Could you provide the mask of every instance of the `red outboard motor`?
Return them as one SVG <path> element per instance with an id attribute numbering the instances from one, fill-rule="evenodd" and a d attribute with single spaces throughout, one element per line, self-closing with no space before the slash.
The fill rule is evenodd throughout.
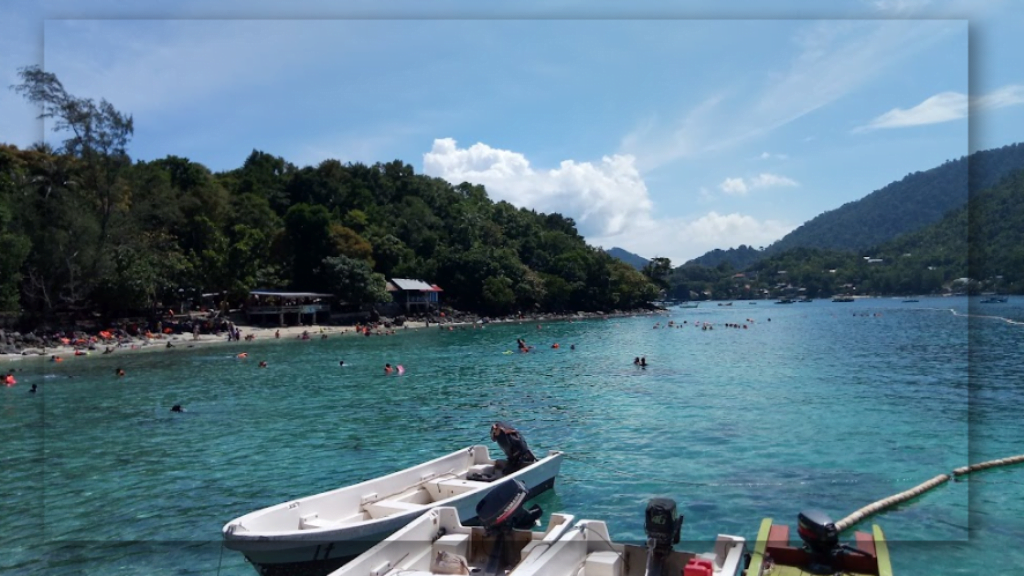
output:
<path id="1" fill-rule="evenodd" d="M 505 422 L 496 422 L 491 429 L 491 439 L 496 442 L 505 454 L 507 459 L 507 465 L 503 471 L 505 475 L 511 474 L 537 461 L 535 455 L 531 452 L 519 431 Z"/>

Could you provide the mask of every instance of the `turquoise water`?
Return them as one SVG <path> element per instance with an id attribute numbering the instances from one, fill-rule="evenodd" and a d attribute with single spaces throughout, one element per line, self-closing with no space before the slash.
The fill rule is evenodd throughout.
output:
<path id="1" fill-rule="evenodd" d="M 0 390 L 0 422 L 4 521 L 0 523 L 0 571 L 15 574 L 256 574 L 240 555 L 220 548 L 220 529 L 228 520 L 257 508 L 375 477 L 475 443 L 485 443 L 490 422 L 505 419 L 521 429 L 534 452 L 563 449 L 568 455 L 555 489 L 537 499 L 544 509 L 606 520 L 617 540 L 641 540 L 644 505 L 653 496 L 672 496 L 685 516 L 683 548 L 705 550 L 718 532 L 754 538 L 762 516 L 794 524 L 798 511 L 813 506 L 839 517 L 966 463 L 1024 453 L 1024 361 L 1020 356 L 1024 325 L 967 313 L 1024 321 L 1021 301 L 985 306 L 960 298 L 933 298 L 910 304 L 888 299 L 783 305 L 766 302 L 676 310 L 667 315 L 542 324 L 490 325 L 481 330 L 412 330 L 385 337 L 243 343 L 66 360 L 63 364 L 17 362 L 19 385 Z M 1024 466 L 986 471 L 967 481 L 951 483 L 873 519 L 887 532 L 897 575 L 965 574 L 1024 566 Z M 531 354 L 507 354 L 519 336 L 538 348 Z M 383 376 L 385 363 L 405 365 L 404 376 Z M 643 355 L 651 367 L 634 369 L 632 358 Z M 693 327 L 696 320 L 715 323 L 709 332 Z M 176 402 L 186 406 L 183 415 L 168 412 Z M 724 327 L 725 323 L 747 323 L 748 329 Z M 40 394 L 26 393 L 32 383 L 40 384 Z"/>

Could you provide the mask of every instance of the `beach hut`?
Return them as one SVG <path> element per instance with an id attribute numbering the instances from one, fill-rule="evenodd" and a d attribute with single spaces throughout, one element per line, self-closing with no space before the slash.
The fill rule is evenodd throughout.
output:
<path id="1" fill-rule="evenodd" d="M 420 312 L 425 312 L 432 309 L 437 309 L 439 305 L 439 293 L 443 291 L 439 286 L 416 279 L 393 278 L 387 282 L 387 289 L 396 304 L 400 306 L 407 314 L 415 311 Z"/>
<path id="2" fill-rule="evenodd" d="M 265 290 L 252 290 L 245 311 L 250 324 L 275 324 L 279 326 L 324 323 L 329 320 L 331 308 L 330 301 L 333 294 L 309 292 Z"/>

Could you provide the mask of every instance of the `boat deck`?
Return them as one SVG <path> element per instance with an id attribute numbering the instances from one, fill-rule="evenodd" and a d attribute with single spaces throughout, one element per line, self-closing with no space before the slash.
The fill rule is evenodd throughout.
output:
<path id="1" fill-rule="evenodd" d="M 761 576 L 769 574 L 773 576 L 818 576 L 822 574 L 821 566 L 815 566 L 810 554 L 801 547 L 790 546 L 790 530 L 788 526 L 772 524 L 772 519 L 764 519 L 759 531 L 757 541 L 746 576 Z M 851 553 L 842 556 L 836 565 L 831 567 L 830 573 L 840 573 L 846 576 L 892 576 L 888 550 L 881 528 L 875 525 L 872 533 L 854 532 L 854 547 L 864 554 Z"/>

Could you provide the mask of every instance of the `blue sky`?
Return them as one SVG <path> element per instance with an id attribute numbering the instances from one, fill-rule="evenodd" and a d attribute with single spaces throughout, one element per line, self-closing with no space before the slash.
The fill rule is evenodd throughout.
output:
<path id="1" fill-rule="evenodd" d="M 180 2 L 172 6 L 148 2 L 16 2 L 0 7 L 0 80 L 14 85 L 18 66 L 43 63 L 75 95 L 106 99 L 134 116 L 136 129 L 130 152 L 139 160 L 181 155 L 220 171 L 238 167 L 255 147 L 303 166 L 331 158 L 369 163 L 401 159 L 419 171 L 457 183 L 466 180 L 485 184 L 492 198 L 573 217 L 590 243 L 605 247 L 619 246 L 646 257 L 667 256 L 677 265 L 716 247 L 765 246 L 816 215 L 862 197 L 892 181 L 969 153 L 1018 141 L 1024 120 L 1023 12 L 1000 0 L 854 0 L 831 2 L 644 2 L 619 5 L 606 2 L 386 2 Z M 0 90 L 0 140 L 25 147 L 45 136 L 54 140 L 14 91 Z"/>

